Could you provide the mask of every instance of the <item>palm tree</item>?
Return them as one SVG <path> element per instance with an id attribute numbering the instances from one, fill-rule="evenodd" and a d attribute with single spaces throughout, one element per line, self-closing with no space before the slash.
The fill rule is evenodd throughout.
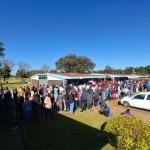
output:
<path id="1" fill-rule="evenodd" d="M 4 43 L 0 42 L 0 57 L 3 57 L 4 56 L 4 52 L 5 48 L 4 49 L 3 44 Z"/>

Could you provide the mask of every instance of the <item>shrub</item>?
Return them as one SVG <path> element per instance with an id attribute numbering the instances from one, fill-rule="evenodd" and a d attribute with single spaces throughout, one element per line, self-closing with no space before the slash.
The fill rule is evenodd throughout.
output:
<path id="1" fill-rule="evenodd" d="M 132 116 L 118 116 L 107 122 L 106 126 L 105 127 L 105 131 L 107 131 L 110 144 L 115 147 L 119 150 L 149 150 L 150 148 L 150 126 L 139 119 L 136 118 Z"/>

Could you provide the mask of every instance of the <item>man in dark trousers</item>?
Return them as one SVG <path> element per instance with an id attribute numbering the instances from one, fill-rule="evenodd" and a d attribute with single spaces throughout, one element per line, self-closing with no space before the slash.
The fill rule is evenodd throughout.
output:
<path id="1" fill-rule="evenodd" d="M 86 89 L 83 89 L 81 96 L 81 111 L 79 112 L 84 112 L 82 111 L 86 110 L 87 104 L 87 93 Z"/>

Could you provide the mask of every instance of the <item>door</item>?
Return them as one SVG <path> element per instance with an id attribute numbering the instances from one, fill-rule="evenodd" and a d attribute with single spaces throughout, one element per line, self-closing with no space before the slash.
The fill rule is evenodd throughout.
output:
<path id="1" fill-rule="evenodd" d="M 148 94 L 146 99 L 145 102 L 145 106 L 144 104 L 145 109 L 150 110 L 150 94 Z"/>
<path id="2" fill-rule="evenodd" d="M 134 96 L 133 95 L 131 102 L 132 100 L 131 105 L 131 106 L 139 108 L 143 108 L 144 107 L 144 103 L 146 95 L 147 94 L 138 94 Z"/>
<path id="3" fill-rule="evenodd" d="M 48 85 L 48 80 L 44 79 L 40 79 L 39 81 L 39 85 Z"/>
<path id="4" fill-rule="evenodd" d="M 48 85 L 47 75 L 40 75 L 39 78 L 39 85 Z"/>

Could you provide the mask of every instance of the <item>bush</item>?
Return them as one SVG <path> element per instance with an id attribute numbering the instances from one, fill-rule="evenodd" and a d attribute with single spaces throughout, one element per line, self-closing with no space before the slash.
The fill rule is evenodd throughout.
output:
<path id="1" fill-rule="evenodd" d="M 105 131 L 107 131 L 110 144 L 119 150 L 149 150 L 150 148 L 150 126 L 142 121 L 132 116 L 118 116 L 107 122 L 106 126 L 105 127 Z M 112 136 L 113 135 L 115 136 Z"/>

